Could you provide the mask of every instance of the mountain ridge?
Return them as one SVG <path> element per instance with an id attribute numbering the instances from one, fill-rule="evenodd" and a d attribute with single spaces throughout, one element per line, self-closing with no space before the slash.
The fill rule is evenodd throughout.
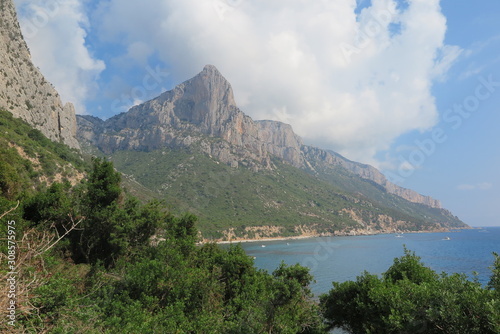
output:
<path id="1" fill-rule="evenodd" d="M 242 160 L 249 160 L 249 165 L 256 170 L 263 168 L 272 168 L 271 156 L 275 156 L 298 168 L 317 172 L 313 166 L 319 166 L 324 169 L 334 166 L 340 166 L 363 178 L 374 182 L 382 187 L 388 192 L 412 202 L 429 206 L 433 208 L 442 208 L 440 201 L 391 183 L 382 173 L 372 166 L 351 161 L 335 152 L 302 144 L 302 139 L 294 133 L 290 125 L 276 121 L 268 120 L 254 121 L 236 106 L 231 85 L 213 65 L 206 65 L 201 73 L 155 98 L 105 121 L 86 116 L 78 116 L 78 138 L 82 141 L 96 146 L 104 152 L 108 154 L 118 150 L 152 150 L 164 147 L 185 147 L 199 141 L 208 155 L 214 156 L 221 161 L 236 168 Z M 222 139 L 223 142 L 209 143 L 199 135 Z"/>

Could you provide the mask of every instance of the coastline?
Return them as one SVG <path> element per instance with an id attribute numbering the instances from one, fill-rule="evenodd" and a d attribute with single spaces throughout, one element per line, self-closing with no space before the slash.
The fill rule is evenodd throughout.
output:
<path id="1" fill-rule="evenodd" d="M 242 239 L 238 238 L 233 240 L 213 241 L 217 244 L 223 244 L 242 243 L 259 242 L 278 241 L 295 240 L 300 239 L 317 238 L 315 237 L 327 236 L 325 235 L 303 235 L 301 236 L 279 237 L 274 237 L 255 239 Z M 201 242 L 204 243 L 206 242 Z"/>
<path id="2" fill-rule="evenodd" d="M 462 231 L 460 230 L 477 229 L 472 227 L 466 228 L 440 229 L 425 231 L 390 231 L 372 232 L 362 231 L 345 233 L 329 234 L 322 233 L 314 234 L 314 233 L 303 235 L 284 237 L 267 237 L 246 239 L 244 238 L 235 238 L 231 240 L 212 240 L 204 239 L 196 244 L 201 245 L 208 243 L 215 243 L 220 245 L 238 243 L 266 242 L 275 241 L 297 240 L 321 237 L 334 237 L 357 236 L 383 235 L 398 234 L 432 233 L 457 233 Z"/>

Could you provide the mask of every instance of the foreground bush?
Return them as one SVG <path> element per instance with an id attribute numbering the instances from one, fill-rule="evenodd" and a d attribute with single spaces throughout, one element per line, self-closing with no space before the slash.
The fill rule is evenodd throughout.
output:
<path id="1" fill-rule="evenodd" d="M 329 328 L 339 327 L 356 334 L 376 333 L 385 334 L 420 333 L 479 334 L 500 333 L 500 300 L 498 290 L 498 274 L 500 267 L 500 261 L 497 255 L 489 288 L 484 289 L 478 281 L 468 281 L 465 275 L 439 275 L 422 264 L 419 257 L 405 249 L 405 256 L 394 260 L 394 264 L 380 277 L 365 272 L 354 281 L 333 284 L 333 289 L 327 294 L 320 297 L 323 313 Z"/>

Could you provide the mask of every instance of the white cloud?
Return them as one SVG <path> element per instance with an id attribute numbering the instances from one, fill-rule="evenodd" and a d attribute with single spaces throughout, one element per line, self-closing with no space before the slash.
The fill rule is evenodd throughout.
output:
<path id="1" fill-rule="evenodd" d="M 105 66 L 103 62 L 93 57 L 86 44 L 86 31 L 89 27 L 88 19 L 85 13 L 82 2 L 77 0 L 32 1 L 21 0 L 15 0 L 23 33 L 30 48 L 34 64 L 39 67 L 45 76 L 56 88 L 60 94 L 63 102 L 72 102 L 75 106 L 77 113 L 86 113 L 85 101 L 96 89 L 96 80 L 99 74 L 104 70 Z"/>
<path id="2" fill-rule="evenodd" d="M 473 184 L 462 184 L 457 186 L 457 189 L 460 190 L 488 190 L 492 188 L 493 186 L 493 184 L 492 183 L 484 182 L 483 183 Z"/>
<path id="3" fill-rule="evenodd" d="M 255 119 L 275 119 L 290 123 L 306 142 L 333 149 L 352 159 L 376 164 L 375 153 L 388 148 L 399 135 L 414 130 L 424 131 L 437 123 L 438 116 L 431 90 L 433 81 L 446 78 L 446 73 L 462 50 L 444 44 L 446 20 L 441 11 L 438 0 L 410 0 L 403 10 L 394 0 L 374 0 L 356 16 L 356 0 L 327 1 L 283 0 L 167 0 L 127 1 L 109 0 L 100 2 L 92 15 L 95 29 L 102 42 L 124 45 L 125 52 L 116 60 L 136 62 L 141 67 L 152 53 L 167 64 L 172 80 L 179 82 L 189 78 L 201 70 L 205 64 L 214 64 L 232 84 L 237 102 L 244 111 Z M 83 41 L 86 19 L 79 14 L 78 6 L 69 6 L 76 1 L 67 0 L 68 7 L 74 9 L 65 21 L 79 49 L 70 53 L 89 62 L 86 71 L 67 55 L 54 62 L 53 70 L 61 63 L 67 65 L 67 76 L 77 74 L 78 82 L 83 72 L 87 76 L 97 75 L 103 66 L 86 51 Z M 51 42 L 48 30 L 39 43 Z M 64 47 L 58 38 L 54 43 L 55 48 Z M 88 80 L 76 87 L 90 87 Z M 84 92 L 77 94 L 76 99 L 84 99 Z M 50 63 L 49 55 L 41 62 Z"/>
<path id="4" fill-rule="evenodd" d="M 104 29 L 109 39 L 114 41 L 126 31 L 130 45 L 139 42 L 155 46 L 164 62 L 170 64 L 173 77 L 180 81 L 190 77 L 209 63 L 216 65 L 232 84 L 238 104 L 247 113 L 257 119 L 276 119 L 291 123 L 295 130 L 308 142 L 334 149 L 350 158 L 374 163 L 373 156 L 379 150 L 387 149 L 395 138 L 411 130 L 425 130 L 436 124 L 438 117 L 431 89 L 433 81 L 443 77 L 461 52 L 459 48 L 445 45 L 446 20 L 441 12 L 438 0 L 411 0 L 406 10 L 399 10 L 395 0 L 375 0 L 356 17 L 356 0 L 327 1 L 203 0 L 129 2 L 110 0 L 101 10 Z M 401 30 L 395 29 L 400 24 Z"/>

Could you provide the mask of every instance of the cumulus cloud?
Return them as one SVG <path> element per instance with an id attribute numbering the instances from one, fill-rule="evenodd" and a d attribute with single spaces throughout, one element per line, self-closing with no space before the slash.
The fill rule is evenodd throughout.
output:
<path id="1" fill-rule="evenodd" d="M 424 131 L 436 124 L 438 117 L 434 99 L 431 93 L 433 81 L 442 79 L 461 51 L 458 47 L 445 45 L 446 20 L 441 11 L 438 0 L 410 0 L 406 5 L 390 0 L 374 0 L 360 11 L 355 0 L 323 1 L 289 0 L 285 1 L 249 0 L 153 0 L 146 2 L 127 2 L 111 0 L 100 7 L 103 34 L 111 41 L 120 40 L 133 46 L 138 42 L 154 46 L 163 61 L 171 66 L 169 70 L 177 81 L 189 78 L 208 63 L 215 64 L 232 84 L 238 104 L 248 114 L 257 119 L 273 119 L 290 123 L 306 142 L 334 149 L 350 158 L 373 163 L 376 152 L 387 149 L 395 138 L 409 131 L 416 130 Z"/>
<path id="2" fill-rule="evenodd" d="M 333 149 L 355 160 L 376 164 L 375 154 L 390 147 L 391 143 L 402 134 L 415 130 L 425 131 L 437 123 L 438 115 L 431 91 L 433 81 L 445 79 L 447 71 L 461 52 L 460 48 L 444 44 L 446 20 L 441 11 L 438 0 L 377 0 L 358 2 L 354 0 L 285 0 L 164 0 L 130 1 L 108 0 L 98 2 L 91 15 L 93 28 L 102 43 L 121 45 L 124 51 L 116 60 L 134 62 L 143 68 L 152 55 L 165 64 L 172 80 L 180 82 L 196 74 L 207 64 L 214 64 L 232 84 L 237 102 L 241 109 L 255 119 L 272 119 L 290 123 L 294 129 L 307 143 Z M 91 89 L 91 79 L 103 69 L 103 64 L 94 58 L 84 46 L 85 28 L 88 22 L 76 0 L 59 0 L 62 10 L 40 33 L 40 42 L 30 41 L 34 50 L 37 43 L 53 43 L 52 54 L 33 55 L 47 69 L 46 73 L 60 73 L 51 78 L 66 99 L 83 101 Z M 53 30 L 64 25 L 71 44 L 49 36 Z M 58 86 L 58 82 L 68 82 L 68 87 Z M 62 66 L 68 71 L 54 71 Z"/>
<path id="3" fill-rule="evenodd" d="M 86 45 L 87 30 L 90 26 L 82 1 L 74 0 L 35 1 L 23 0 L 15 0 L 16 5 L 23 34 L 30 48 L 34 64 L 38 66 L 49 81 L 55 86 L 64 102 L 73 102 L 78 113 L 86 113 L 85 102 L 96 89 L 96 79 L 105 67 L 104 63 L 94 57 Z"/>

